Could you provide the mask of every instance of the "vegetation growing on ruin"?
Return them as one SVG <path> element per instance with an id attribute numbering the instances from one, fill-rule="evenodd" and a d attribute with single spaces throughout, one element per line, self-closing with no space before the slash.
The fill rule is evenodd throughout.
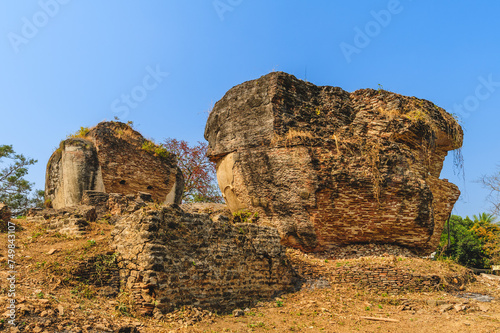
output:
<path id="1" fill-rule="evenodd" d="M 315 136 L 312 132 L 308 131 L 298 130 L 299 129 L 290 128 L 285 135 L 279 135 L 275 133 L 273 138 L 271 140 L 270 144 L 271 146 L 283 144 L 286 147 L 299 144 L 306 142 L 315 138 Z"/>
<path id="2" fill-rule="evenodd" d="M 80 127 L 80 129 L 74 133 L 67 136 L 68 139 L 73 138 L 86 138 L 86 137 L 90 130 L 88 127 Z"/>
<path id="3" fill-rule="evenodd" d="M 153 141 L 145 139 L 143 143 L 141 148 L 147 152 L 155 156 L 159 157 L 163 159 L 167 159 L 170 157 L 170 153 L 168 150 L 161 146 L 154 143 Z"/>
<path id="4" fill-rule="evenodd" d="M 245 209 L 244 209 L 233 213 L 233 222 L 236 223 L 257 223 L 259 219 L 259 216 L 257 212 L 252 212 Z"/>

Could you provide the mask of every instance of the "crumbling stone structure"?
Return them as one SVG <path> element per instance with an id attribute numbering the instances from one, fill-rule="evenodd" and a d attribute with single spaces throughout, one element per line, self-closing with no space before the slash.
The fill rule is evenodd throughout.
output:
<path id="1" fill-rule="evenodd" d="M 109 193 L 117 193 L 127 195 L 134 195 L 139 192 L 151 193 L 153 200 L 168 203 L 180 203 L 184 186 L 182 174 L 176 163 L 175 157 L 160 149 L 126 124 L 118 122 L 103 122 L 87 131 L 82 131 L 76 135 L 61 142 L 60 146 L 52 155 L 47 165 L 45 193 L 47 198 L 54 208 L 62 208 L 80 204 L 83 194 L 87 190 Z"/>
<path id="2" fill-rule="evenodd" d="M 230 311 L 237 307 L 249 306 L 259 299 L 265 299 L 292 289 L 294 274 L 285 254 L 285 249 L 280 243 L 280 236 L 275 228 L 246 223 L 231 224 L 226 216 L 220 214 L 217 220 L 212 220 L 208 214 L 189 214 L 175 204 L 168 207 L 156 208 L 149 206 L 127 215 L 120 217 L 115 226 L 112 243 L 116 251 L 121 280 L 125 282 L 127 290 L 131 290 L 138 309 L 142 314 L 164 313 L 185 305 L 192 305 L 202 308 L 223 311 Z"/>
<path id="3" fill-rule="evenodd" d="M 89 222 L 95 222 L 97 217 L 95 207 L 86 205 L 79 205 L 57 209 L 46 209 L 34 208 L 29 210 L 27 214 L 27 219 L 28 221 L 42 224 L 48 231 L 73 236 L 82 236 L 88 231 Z"/>
<path id="4" fill-rule="evenodd" d="M 324 86 L 320 87 L 297 79 L 293 76 L 282 72 L 275 72 L 255 80 L 246 82 L 231 89 L 215 105 L 206 124 L 205 137 L 209 143 L 208 157 L 217 164 L 217 176 L 220 188 L 232 213 L 245 209 L 259 214 L 259 223 L 272 225 L 278 228 L 283 244 L 307 251 L 320 251 L 335 245 L 362 243 L 389 243 L 407 247 L 419 253 L 430 253 L 437 246 L 444 224 L 460 194 L 458 187 L 439 177 L 447 152 L 461 147 L 463 138 L 462 129 L 450 114 L 428 101 L 380 90 L 365 89 L 349 93 L 337 87 Z"/>
<path id="5" fill-rule="evenodd" d="M 154 203 L 151 194 L 141 192 L 134 195 L 126 195 L 115 193 L 107 193 L 95 191 L 84 191 L 83 197 L 80 205 L 70 206 L 57 209 L 51 208 L 46 209 L 36 208 L 30 209 L 27 214 L 27 220 L 43 224 L 48 231 L 55 232 L 71 236 L 83 236 L 88 232 L 89 226 L 89 222 L 93 222 L 99 220 L 104 220 L 113 225 L 122 215 L 132 213 L 149 204 Z"/>

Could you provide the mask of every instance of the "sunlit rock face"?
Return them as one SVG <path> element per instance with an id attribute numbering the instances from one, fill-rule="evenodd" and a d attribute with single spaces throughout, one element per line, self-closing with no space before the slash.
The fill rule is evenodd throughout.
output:
<path id="1" fill-rule="evenodd" d="M 437 246 L 444 224 L 460 194 L 458 187 L 439 177 L 447 151 L 462 147 L 463 131 L 451 114 L 428 101 L 380 90 L 364 89 L 350 93 L 336 87 L 314 85 L 282 72 L 275 72 L 255 80 L 246 82 L 230 89 L 214 107 L 207 122 L 205 136 L 209 143 L 208 157 L 217 164 L 217 175 L 220 188 L 231 211 L 236 212 L 243 209 L 258 213 L 260 223 L 278 227 L 283 244 L 307 251 L 318 251 L 344 244 L 367 243 L 389 243 L 407 247 L 419 253 L 432 252 Z"/>
<path id="2" fill-rule="evenodd" d="M 57 209 L 77 205 L 81 202 L 84 192 L 88 190 L 103 192 L 135 195 L 139 192 L 150 193 L 154 201 L 168 203 L 180 203 L 184 184 L 182 174 L 175 161 L 175 156 L 159 156 L 143 148 L 145 140 L 143 136 L 126 124 L 118 122 L 102 122 L 83 135 L 62 141 L 60 146 L 52 155 L 48 162 L 46 174 L 46 198 L 50 200 L 53 207 Z"/>

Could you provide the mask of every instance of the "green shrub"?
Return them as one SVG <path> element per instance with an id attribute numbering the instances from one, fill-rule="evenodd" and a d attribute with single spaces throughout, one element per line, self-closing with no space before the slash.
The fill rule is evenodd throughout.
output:
<path id="1" fill-rule="evenodd" d="M 142 145 L 142 149 L 151 154 L 154 156 L 157 156 L 166 159 L 170 157 L 170 153 L 165 148 L 160 146 L 149 140 L 145 140 Z"/>
<path id="2" fill-rule="evenodd" d="M 240 210 L 238 211 L 233 213 L 233 222 L 236 223 L 255 223 L 259 220 L 259 216 L 257 212 L 253 213 L 247 210 Z"/>
<path id="3" fill-rule="evenodd" d="M 483 269 L 491 266 L 493 260 L 492 256 L 495 249 L 491 249 L 492 241 L 500 237 L 500 226 L 494 223 L 494 217 L 488 215 L 480 214 L 479 217 L 474 216 L 474 220 L 468 217 L 464 218 L 453 214 L 450 219 L 450 246 L 448 246 L 448 230 L 447 225 L 445 225 L 438 250 L 439 255 L 439 259 L 451 259 L 464 266 Z M 483 219 L 490 216 L 491 220 Z"/>
<path id="4" fill-rule="evenodd" d="M 67 137 L 70 138 L 85 138 L 88 133 L 89 133 L 90 129 L 87 127 L 80 127 L 80 129 L 76 132 L 73 134 L 71 134 Z"/>

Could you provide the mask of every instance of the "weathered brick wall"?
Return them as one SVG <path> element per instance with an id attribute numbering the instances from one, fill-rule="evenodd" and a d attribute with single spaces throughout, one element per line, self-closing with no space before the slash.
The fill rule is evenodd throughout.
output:
<path id="1" fill-rule="evenodd" d="M 27 220 L 30 221 L 39 223 L 49 231 L 53 232 L 57 232 L 71 236 L 80 236 L 86 233 L 88 229 L 89 223 L 95 221 L 97 217 L 95 207 L 91 206 L 82 205 L 59 209 L 30 209 L 27 215 Z"/>
<path id="2" fill-rule="evenodd" d="M 121 278 L 127 289 L 131 290 L 140 311 L 145 314 L 151 314 L 153 310 L 167 312 L 183 305 L 190 305 L 222 311 L 232 310 L 236 307 L 249 305 L 259 299 L 268 298 L 291 288 L 293 275 L 291 267 L 288 263 L 277 231 L 273 228 L 249 224 L 230 224 L 227 218 L 221 217 L 216 221 L 212 221 L 207 214 L 202 215 L 186 213 L 176 206 L 157 209 L 147 207 L 121 218 L 117 223 L 113 232 L 113 243 L 116 249 Z"/>
<path id="3" fill-rule="evenodd" d="M 105 218 L 109 218 L 112 216 L 117 216 L 135 211 L 145 206 L 153 201 L 152 195 L 148 193 L 140 192 L 134 195 L 130 194 L 125 195 L 117 193 L 107 193 L 95 191 L 85 191 L 83 195 L 82 202 L 83 205 L 95 206 L 97 217 L 98 219 Z"/>
<path id="4" fill-rule="evenodd" d="M 141 192 L 135 195 L 126 195 L 115 193 L 108 193 L 93 191 L 85 191 L 81 205 L 72 206 L 59 209 L 30 209 L 27 215 L 27 219 L 41 224 L 49 231 L 56 232 L 72 236 L 82 236 L 88 231 L 89 223 L 101 219 L 105 219 L 112 224 L 120 215 L 129 214 L 143 207 L 152 202 L 152 198 L 150 194 Z"/>
<path id="5" fill-rule="evenodd" d="M 126 124 L 118 122 L 101 122 L 86 133 L 81 133 L 80 137 L 70 138 L 61 142 L 60 146 L 52 155 L 48 162 L 46 176 L 46 198 L 50 200 L 54 208 L 62 208 L 80 204 L 85 191 L 90 190 L 108 193 L 117 193 L 127 195 L 134 195 L 139 192 L 151 193 L 153 199 L 159 202 L 174 203 L 180 203 L 184 186 L 182 173 L 177 166 L 174 155 L 162 151 L 160 155 L 154 150 L 158 148 L 149 143 L 151 150 L 143 149 L 143 145 L 147 142 L 142 135 Z"/>
<path id="6" fill-rule="evenodd" d="M 455 289 L 467 283 L 474 281 L 474 275 L 470 272 L 442 277 L 438 275 L 424 275 L 414 274 L 407 270 L 403 270 L 388 266 L 380 266 L 378 267 L 339 267 L 330 272 L 330 282 L 340 284 L 352 284 L 359 288 L 375 290 L 388 293 L 395 294 L 403 292 L 426 291 L 432 291 L 451 288 Z"/>
<path id="7" fill-rule="evenodd" d="M 458 187 L 439 177 L 444 159 L 448 151 L 459 148 L 462 144 L 463 132 L 454 118 L 444 110 L 428 101 L 380 90 L 365 89 L 350 93 L 336 87 L 319 87 L 278 71 L 234 87 L 216 104 L 207 122 L 205 137 L 209 142 L 208 156 L 216 162 L 219 185 L 229 207 L 234 212 L 244 208 L 259 213 L 259 222 L 277 227 L 285 244 L 307 251 L 321 251 L 337 245 L 357 243 L 392 243 L 410 248 L 419 253 L 431 253 L 437 245 L 446 219 L 460 194 Z"/>
<path id="8" fill-rule="evenodd" d="M 374 290 L 393 294 L 417 291 L 428 291 L 446 289 L 457 289 L 475 280 L 474 275 L 471 271 L 458 265 L 456 267 L 428 262 L 424 259 L 399 257 L 383 255 L 379 256 L 355 256 L 348 261 L 344 260 L 318 260 L 297 250 L 289 250 L 287 254 L 297 274 L 307 281 L 325 280 L 332 284 L 347 284 L 363 290 Z"/>
<path id="9" fill-rule="evenodd" d="M 96 145 L 99 162 L 102 172 L 102 177 L 106 193 L 134 194 L 141 192 L 151 193 L 155 201 L 164 202 L 170 193 L 176 199 L 169 202 L 179 203 L 183 190 L 183 181 L 182 174 L 178 168 L 173 154 L 166 157 L 155 156 L 141 148 L 145 140 L 142 135 L 125 124 L 117 122 L 103 122 L 94 127 L 87 135 Z"/>
<path id="10" fill-rule="evenodd" d="M 399 270 L 392 267 L 375 267 L 371 268 L 353 267 L 344 267 L 334 270 L 330 280 L 334 283 L 344 283 L 353 284 L 364 289 L 373 289 L 383 291 L 389 293 L 398 293 L 404 291 L 429 291 L 438 289 L 442 282 L 440 277 L 436 275 L 414 275 L 409 272 Z"/>

